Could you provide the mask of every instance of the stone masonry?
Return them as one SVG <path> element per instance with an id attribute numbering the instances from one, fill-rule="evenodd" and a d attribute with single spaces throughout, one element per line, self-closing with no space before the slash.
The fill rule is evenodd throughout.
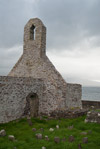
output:
<path id="1" fill-rule="evenodd" d="M 1 90 L 1 94 L 3 94 L 0 98 L 0 100 L 3 100 L 2 105 L 2 107 L 4 103 L 4 108 L 7 104 L 8 110 L 9 108 L 8 113 L 12 113 L 11 101 L 13 100 L 13 104 L 14 106 L 17 104 L 16 110 L 13 117 L 10 114 L 10 118 L 4 115 L 6 108 L 5 107 L 2 115 L 2 119 L 0 122 L 9 121 L 17 118 L 22 116 L 25 107 L 26 101 L 26 94 L 27 90 L 32 93 L 36 92 L 39 97 L 39 104 L 38 115 L 41 113 L 49 114 L 53 111 L 61 109 L 68 109 L 74 107 L 82 108 L 81 99 L 81 85 L 77 84 L 70 84 L 65 82 L 65 81 L 50 61 L 46 55 L 46 28 L 40 19 L 36 18 L 29 20 L 24 29 L 24 40 L 23 53 L 19 60 L 18 61 L 8 75 L 8 77 L 2 77 L 0 78 L 1 84 L 0 88 Z M 29 77 L 32 80 L 28 82 L 28 86 L 29 88 L 28 89 L 26 83 Z M 10 86 L 14 86 L 13 93 L 12 92 Z M 3 108 L 0 108 L 1 113 L 2 112 Z M 3 82 L 6 85 L 2 86 Z M 18 112 L 20 116 L 17 115 Z M 5 117 L 3 121 L 3 116 Z M 6 93 L 3 91 L 6 90 Z M 1 115 L 0 114 L 0 119 L 1 119 Z M 35 92 L 34 88 L 36 88 Z M 38 84 L 38 89 L 37 87 Z M 11 92 L 10 94 L 8 93 Z"/>

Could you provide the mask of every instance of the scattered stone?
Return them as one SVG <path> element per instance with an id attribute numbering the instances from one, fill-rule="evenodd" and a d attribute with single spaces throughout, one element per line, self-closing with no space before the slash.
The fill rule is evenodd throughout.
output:
<path id="1" fill-rule="evenodd" d="M 59 125 L 56 125 L 56 128 L 59 129 Z"/>
<path id="2" fill-rule="evenodd" d="M 43 132 L 45 130 L 43 128 L 39 128 L 41 129 L 39 130 Z"/>
<path id="3" fill-rule="evenodd" d="M 94 109 L 94 106 L 91 106 L 92 109 Z"/>
<path id="4" fill-rule="evenodd" d="M 49 140 L 48 136 L 45 136 L 45 140 L 49 141 Z"/>
<path id="5" fill-rule="evenodd" d="M 17 149 L 15 146 L 14 149 Z"/>
<path id="6" fill-rule="evenodd" d="M 100 123 L 100 113 L 97 111 L 93 110 L 89 113 L 88 111 L 87 116 L 85 122 L 98 123 Z"/>
<path id="7" fill-rule="evenodd" d="M 73 126 L 69 126 L 68 129 L 71 130 L 75 127 L 72 125 Z"/>
<path id="8" fill-rule="evenodd" d="M 49 131 L 53 132 L 55 130 L 52 128 L 50 128 Z"/>
<path id="9" fill-rule="evenodd" d="M 83 135 L 87 135 L 87 132 L 82 132 L 79 134 Z"/>
<path id="10" fill-rule="evenodd" d="M 15 137 L 13 135 L 9 135 L 8 138 L 10 141 L 15 141 Z"/>
<path id="11" fill-rule="evenodd" d="M 64 137 L 62 140 L 62 142 L 66 142 L 66 138 Z"/>
<path id="12" fill-rule="evenodd" d="M 84 122 L 86 123 L 89 122 L 86 118 Z"/>
<path id="13" fill-rule="evenodd" d="M 60 138 L 59 137 L 55 137 L 54 140 L 55 143 L 59 143 L 60 142 Z"/>
<path id="14" fill-rule="evenodd" d="M 32 128 L 32 132 L 33 130 L 35 133 L 36 129 L 37 128 Z"/>
<path id="15" fill-rule="evenodd" d="M 82 149 L 82 148 L 81 144 L 78 144 L 78 149 Z"/>
<path id="16" fill-rule="evenodd" d="M 0 136 L 6 136 L 6 132 L 3 128 L 0 132 Z"/>
<path id="17" fill-rule="evenodd" d="M 37 135 L 36 133 L 36 138 L 38 139 L 42 139 L 42 134 L 38 133 Z"/>
<path id="18" fill-rule="evenodd" d="M 100 113 L 98 113 L 98 117 L 100 117 Z"/>
<path id="19" fill-rule="evenodd" d="M 88 138 L 86 137 L 83 138 L 83 143 L 88 143 Z"/>
<path id="20" fill-rule="evenodd" d="M 73 142 L 75 139 L 73 138 L 75 137 L 71 135 L 70 137 L 69 135 L 69 142 Z"/>
<path id="21" fill-rule="evenodd" d="M 42 149 L 46 149 L 47 148 L 43 146 Z"/>

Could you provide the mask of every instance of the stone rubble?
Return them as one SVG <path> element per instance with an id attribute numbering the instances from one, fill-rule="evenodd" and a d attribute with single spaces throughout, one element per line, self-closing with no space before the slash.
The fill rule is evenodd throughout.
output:
<path id="1" fill-rule="evenodd" d="M 9 135 L 8 138 L 10 141 L 15 141 L 15 137 L 13 135 Z"/>
<path id="2" fill-rule="evenodd" d="M 99 117 L 100 113 L 98 111 L 94 110 L 90 111 L 87 113 L 87 116 L 85 120 L 85 123 L 91 122 L 92 123 L 100 123 L 100 115 Z"/>
<path id="3" fill-rule="evenodd" d="M 37 139 L 42 139 L 43 137 L 41 133 L 39 133 L 35 135 Z"/>
<path id="4" fill-rule="evenodd" d="M 0 135 L 1 137 L 6 136 L 6 132 L 3 128 L 0 132 Z"/>

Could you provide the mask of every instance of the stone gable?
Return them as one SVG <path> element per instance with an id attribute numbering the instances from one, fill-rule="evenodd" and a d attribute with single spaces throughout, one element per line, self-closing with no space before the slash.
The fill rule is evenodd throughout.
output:
<path id="1" fill-rule="evenodd" d="M 38 99 L 42 101 L 42 108 L 39 104 L 39 109 L 40 109 L 38 113 L 43 113 L 48 114 L 55 110 L 63 109 L 67 109 L 73 107 L 77 107 L 81 108 L 82 104 L 81 103 L 81 85 L 76 84 L 72 84 L 66 83 L 62 76 L 61 75 L 56 69 L 50 61 L 46 55 L 46 28 L 40 19 L 36 18 L 33 19 L 30 19 L 24 28 L 24 38 L 23 53 L 21 57 L 9 73 L 8 75 L 13 81 L 13 78 L 24 78 L 24 80 L 31 77 L 34 81 L 34 77 L 37 81 L 41 78 L 43 81 L 44 86 L 42 90 L 40 91 L 39 89 L 39 92 L 42 92 L 41 100 L 40 98 Z M 25 85 L 23 81 L 23 86 Z M 17 79 L 17 83 L 19 82 Z M 32 83 L 31 81 L 30 84 Z"/>

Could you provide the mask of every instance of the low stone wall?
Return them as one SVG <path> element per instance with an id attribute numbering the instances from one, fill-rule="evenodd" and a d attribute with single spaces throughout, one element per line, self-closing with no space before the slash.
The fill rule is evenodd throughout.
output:
<path id="1" fill-rule="evenodd" d="M 87 110 L 85 109 L 77 109 L 71 110 L 72 109 L 68 110 L 58 110 L 57 112 L 57 110 L 50 113 L 50 117 L 53 118 L 58 118 L 56 119 L 61 118 L 76 118 L 80 116 L 86 115 L 87 114 Z"/>
<path id="2" fill-rule="evenodd" d="M 86 109 L 90 108 L 99 109 L 100 109 L 100 101 L 92 101 L 82 100 L 82 107 Z"/>

